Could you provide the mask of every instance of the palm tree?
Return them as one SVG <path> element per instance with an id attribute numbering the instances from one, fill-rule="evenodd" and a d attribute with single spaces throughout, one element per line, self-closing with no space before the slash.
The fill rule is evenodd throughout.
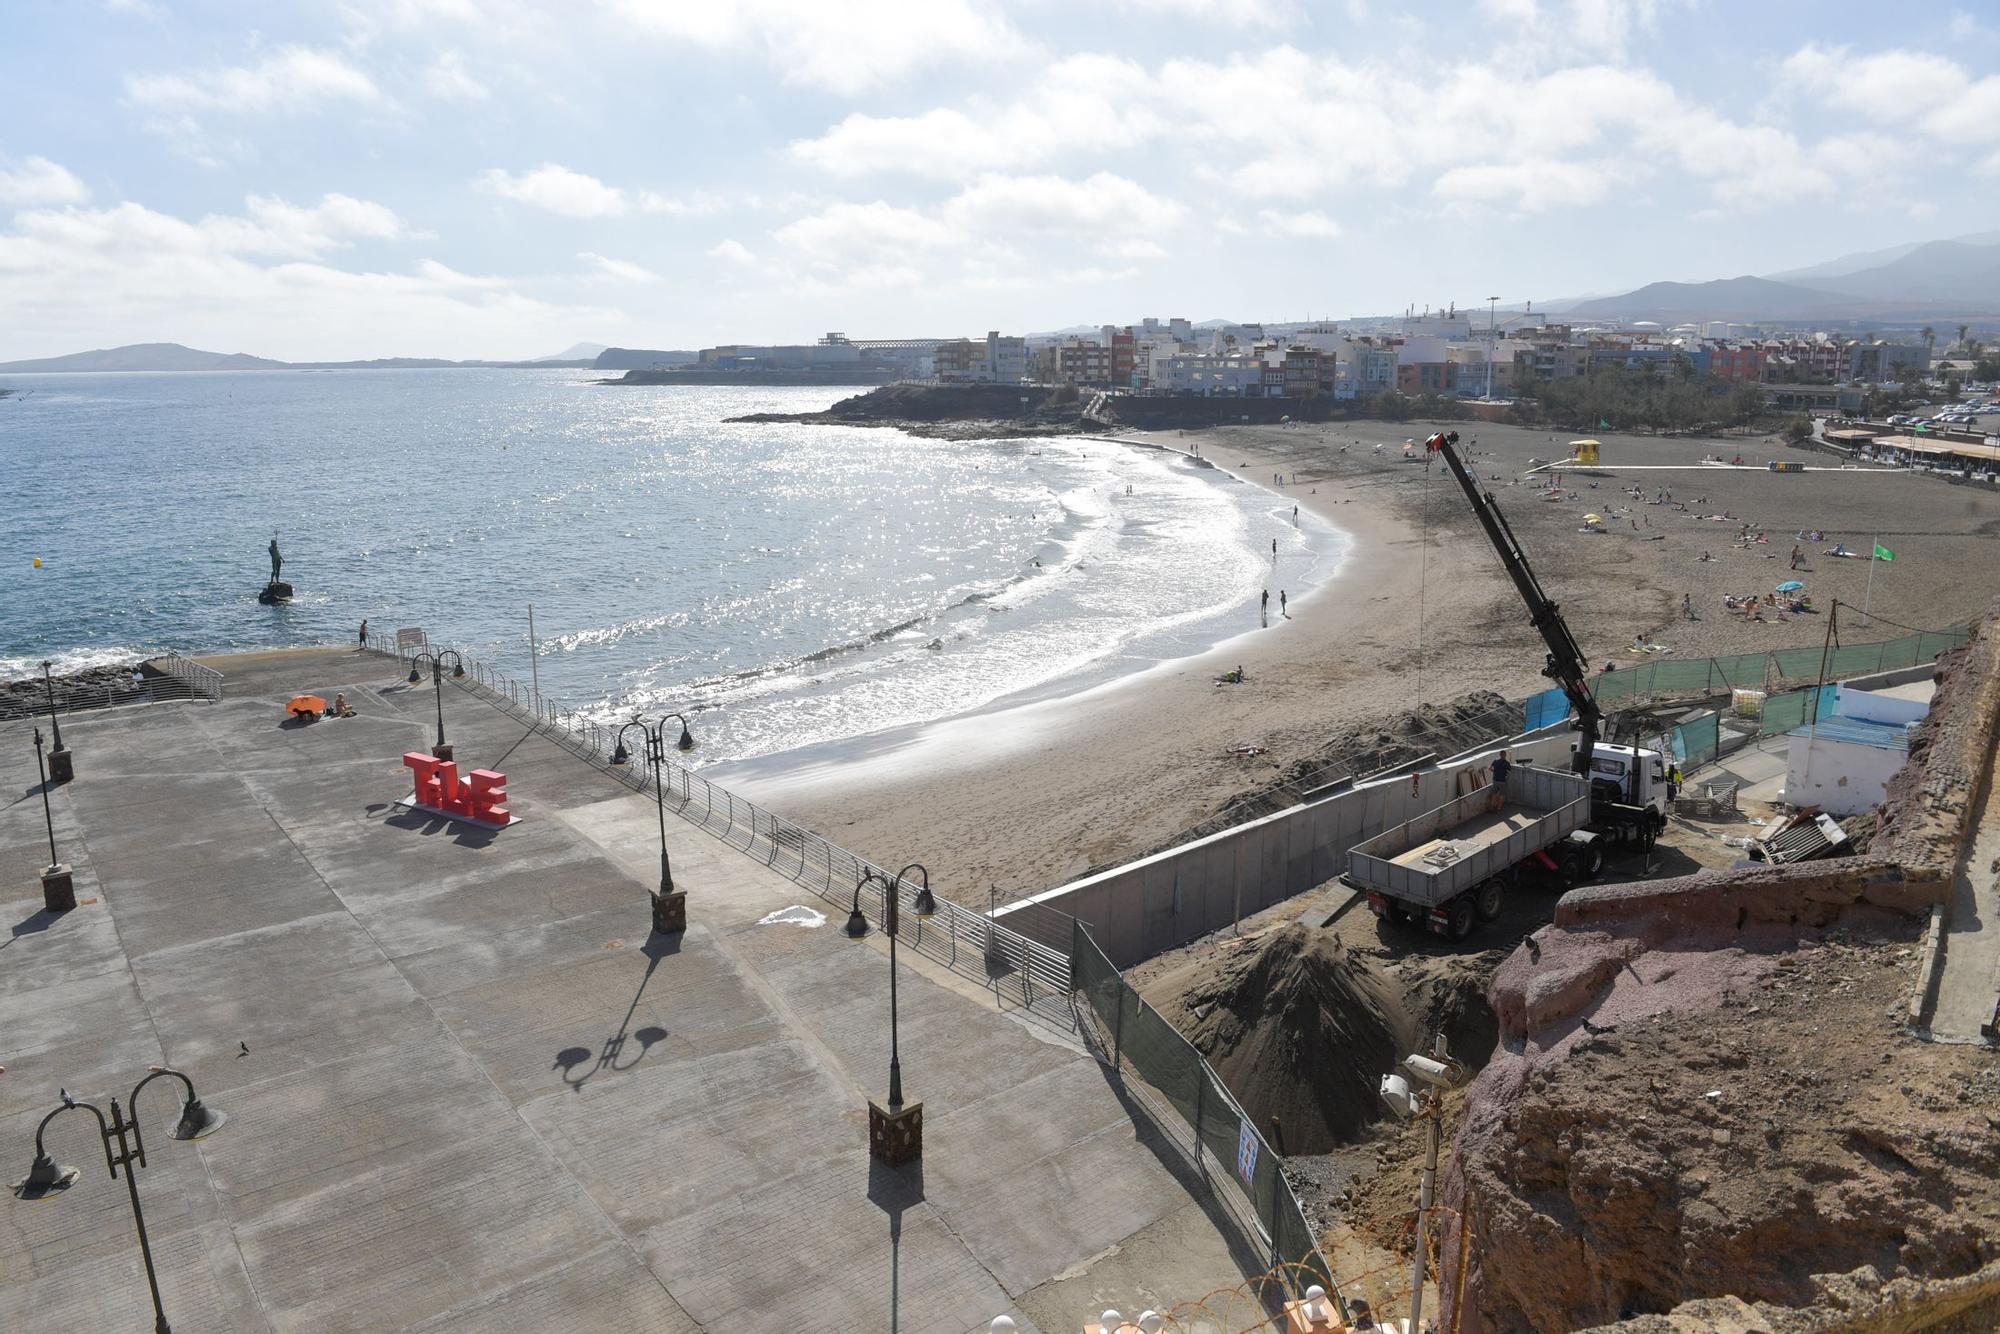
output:
<path id="1" fill-rule="evenodd" d="M 1957 326 L 1957 343 L 1962 346 L 1967 342 L 1970 326 L 1966 324 L 1961 324 Z"/>
<path id="2" fill-rule="evenodd" d="M 1930 326 L 1925 326 L 1921 331 L 1921 336 L 1925 343 L 1928 352 L 1933 348 L 1936 337 L 1936 330 Z"/>

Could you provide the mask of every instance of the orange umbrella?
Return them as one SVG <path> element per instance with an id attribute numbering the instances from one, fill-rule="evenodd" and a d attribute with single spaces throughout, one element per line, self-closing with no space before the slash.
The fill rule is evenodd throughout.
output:
<path id="1" fill-rule="evenodd" d="M 308 716 L 319 716 L 327 710 L 327 703 L 324 698 L 316 695 L 300 695 L 290 700 L 286 706 L 287 715 Z"/>

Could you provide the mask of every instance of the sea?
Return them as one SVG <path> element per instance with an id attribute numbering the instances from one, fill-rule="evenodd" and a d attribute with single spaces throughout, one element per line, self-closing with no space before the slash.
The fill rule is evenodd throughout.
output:
<path id="1" fill-rule="evenodd" d="M 195 653 L 352 641 L 364 616 L 376 631 L 414 628 L 527 682 L 532 656 L 544 695 L 603 721 L 676 710 L 693 718 L 701 762 L 742 760 L 1086 688 L 1257 628 L 1261 592 L 1299 594 L 1336 571 L 1349 539 L 1284 496 L 1178 453 L 1095 438 L 935 440 L 890 429 L 728 421 L 751 412 L 815 412 L 855 389 L 609 385 L 585 369 L 7 375 L 0 405 L 0 678 L 123 662 L 168 648 Z M 297 596 L 288 606 L 259 605 L 274 536 Z"/>

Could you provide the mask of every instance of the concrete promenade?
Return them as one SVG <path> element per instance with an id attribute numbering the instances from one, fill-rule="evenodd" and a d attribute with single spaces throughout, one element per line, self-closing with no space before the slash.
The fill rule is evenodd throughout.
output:
<path id="1" fill-rule="evenodd" d="M 668 814 L 668 842 L 691 919 L 685 936 L 648 939 L 648 891 L 658 877 L 653 804 L 448 681 L 445 726 L 462 766 L 504 770 L 520 824 L 494 834 L 395 809 L 410 787 L 399 757 L 432 741 L 433 689 L 405 685 L 392 660 L 333 649 L 210 660 L 227 675 L 222 703 L 148 705 L 64 719 L 78 778 L 53 794 L 58 847 L 77 866 L 77 910 L 42 913 L 37 872 L 48 855 L 28 725 L 0 727 L 0 1104 L 0 1177 L 26 1174 L 36 1125 L 64 1089 L 107 1107 L 157 1062 L 184 1069 L 228 1124 L 199 1144 L 170 1141 L 176 1086 L 160 1080 L 140 1100 L 149 1164 L 138 1175 L 168 1316 L 177 1330 L 586 1330 L 983 1331 L 1002 1312 L 1049 1334 L 1077 1329 L 1103 1305 L 1168 1307 L 1262 1270 L 1177 1146 L 1162 1139 L 1075 1041 L 967 981 L 899 952 L 905 1092 L 926 1105 L 922 1164 L 885 1170 L 867 1157 L 865 1098 L 887 1086 L 889 980 L 884 938 L 848 941 L 827 903 Z M 68 1192 L 33 1204 L 0 1195 L 0 1330 L 147 1329 L 152 1314 L 122 1182 L 109 1180 L 92 1118 L 78 1111 L 53 1122 L 50 1152 L 83 1174 Z M 283 699 L 345 690 L 361 717 L 285 726 Z M 762 919 L 796 904 L 826 917 L 817 927 Z"/>

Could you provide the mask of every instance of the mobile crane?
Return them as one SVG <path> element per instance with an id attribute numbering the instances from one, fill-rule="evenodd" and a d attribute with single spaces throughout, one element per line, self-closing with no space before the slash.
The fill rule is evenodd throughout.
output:
<path id="1" fill-rule="evenodd" d="M 1529 618 L 1548 649 L 1542 674 L 1558 683 L 1574 712 L 1579 740 L 1573 748 L 1571 769 L 1592 782 L 1591 830 L 1650 845 L 1666 824 L 1665 777 L 1660 754 L 1637 747 L 1618 747 L 1602 742 L 1603 714 L 1589 688 L 1587 662 L 1554 601 L 1546 596 L 1512 531 L 1491 495 L 1483 492 L 1457 453 L 1458 432 L 1436 432 L 1425 441 L 1426 450 L 1442 457 L 1529 611 Z"/>
<path id="2" fill-rule="evenodd" d="M 1530 620 L 1548 648 L 1544 674 L 1558 683 L 1574 709 L 1579 740 L 1573 747 L 1569 773 L 1519 764 L 1486 787 L 1475 789 L 1358 843 L 1350 850 L 1343 880 L 1365 893 L 1369 908 L 1379 917 L 1415 925 L 1460 941 L 1470 936 L 1479 921 L 1498 917 L 1505 892 L 1525 875 L 1553 873 L 1568 885 L 1593 877 L 1602 866 L 1601 838 L 1650 844 L 1664 825 L 1667 786 L 1659 752 L 1602 742 L 1603 716 L 1587 684 L 1587 664 L 1556 604 L 1546 596 L 1493 498 L 1481 492 L 1456 452 L 1457 433 L 1439 432 L 1425 442 L 1429 452 L 1442 455 L 1529 610 Z"/>

